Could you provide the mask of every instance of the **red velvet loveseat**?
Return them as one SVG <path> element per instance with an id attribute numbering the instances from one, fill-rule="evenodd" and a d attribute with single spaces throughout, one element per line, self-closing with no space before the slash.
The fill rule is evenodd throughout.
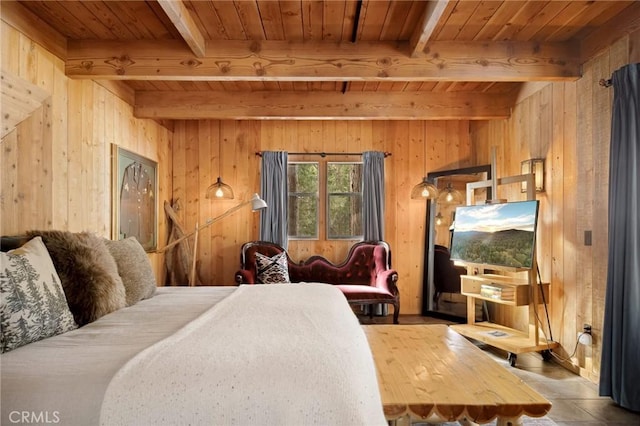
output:
<path id="1" fill-rule="evenodd" d="M 343 292 L 349 303 L 361 305 L 390 304 L 394 306 L 393 322 L 397 325 L 400 307 L 400 300 L 397 285 L 398 275 L 396 271 L 391 268 L 391 254 L 388 244 L 383 241 L 366 241 L 359 242 L 352 246 L 345 261 L 337 265 L 320 256 L 313 256 L 307 260 L 299 263 L 292 262 L 287 253 L 288 271 L 290 282 L 294 283 L 311 282 L 317 282 L 335 285 Z M 240 268 L 236 273 L 235 278 L 236 284 L 258 284 L 256 268 L 256 252 L 266 256 L 272 257 L 285 251 L 282 247 L 271 242 L 259 241 L 253 241 L 244 244 L 241 249 L 240 262 Z"/>

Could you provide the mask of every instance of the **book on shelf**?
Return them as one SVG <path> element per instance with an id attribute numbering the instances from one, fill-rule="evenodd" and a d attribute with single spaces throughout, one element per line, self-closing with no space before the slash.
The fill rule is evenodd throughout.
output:
<path id="1" fill-rule="evenodd" d="M 492 285 L 486 284 L 482 284 L 480 290 L 480 295 L 488 298 L 500 300 L 514 300 L 515 294 L 515 289 L 511 287 L 503 287 Z"/>

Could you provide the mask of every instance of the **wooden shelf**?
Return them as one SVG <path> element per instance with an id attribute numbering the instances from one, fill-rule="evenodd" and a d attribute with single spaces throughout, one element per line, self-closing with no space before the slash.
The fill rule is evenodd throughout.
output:
<path id="1" fill-rule="evenodd" d="M 508 272 L 512 273 L 525 272 L 530 270 L 530 268 L 516 267 L 503 266 L 497 265 L 491 265 L 490 269 L 494 271 Z M 468 262 L 458 262 L 459 266 L 467 267 L 468 270 L 483 270 L 487 268 L 487 265 L 483 264 Z"/>
<path id="2" fill-rule="evenodd" d="M 533 336 L 534 332 L 527 333 L 507 327 L 492 323 L 484 322 L 473 324 L 462 324 L 450 325 L 451 328 L 462 335 L 488 344 L 511 353 L 517 354 L 529 352 L 541 351 L 551 349 L 558 347 L 558 343 L 541 338 L 536 342 Z"/>
<path id="3" fill-rule="evenodd" d="M 524 306 L 530 304 L 530 296 L 531 288 L 526 280 L 520 278 L 491 274 L 481 274 L 477 275 L 467 275 L 461 276 L 461 293 L 466 296 L 501 304 L 513 306 Z M 483 284 L 504 290 L 502 297 L 492 297 L 481 294 Z M 538 300 L 547 300 L 549 292 L 549 283 L 543 283 L 542 288 L 534 284 L 540 293 L 544 290 L 544 295 L 538 294 Z"/>
<path id="4" fill-rule="evenodd" d="M 541 352 L 545 359 L 549 355 L 548 351 L 558 346 L 556 342 L 548 341 L 538 327 L 535 319 L 536 315 L 535 311 L 542 301 L 548 300 L 549 290 L 549 283 L 537 284 L 533 270 L 529 270 L 525 279 L 519 276 L 490 274 L 461 275 L 461 293 L 467 297 L 467 324 L 451 325 L 452 329 L 464 336 L 490 345 L 509 352 L 510 365 L 515 366 L 517 354 L 529 352 Z M 483 300 L 487 302 L 512 306 L 527 306 L 529 310 L 529 321 L 528 330 L 524 331 L 489 322 L 475 323 L 475 306 L 476 300 Z"/>

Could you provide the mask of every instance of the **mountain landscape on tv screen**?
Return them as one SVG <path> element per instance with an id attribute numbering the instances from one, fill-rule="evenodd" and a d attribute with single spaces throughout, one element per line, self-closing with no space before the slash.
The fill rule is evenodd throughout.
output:
<path id="1" fill-rule="evenodd" d="M 509 229 L 492 232 L 486 232 L 473 230 L 456 232 L 451 251 L 451 258 L 473 263 L 497 265 L 518 268 L 532 268 L 532 249 L 535 232 L 516 229 Z"/>

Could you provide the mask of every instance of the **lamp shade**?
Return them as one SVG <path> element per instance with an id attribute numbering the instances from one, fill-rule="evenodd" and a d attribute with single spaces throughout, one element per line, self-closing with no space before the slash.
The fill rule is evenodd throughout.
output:
<path id="1" fill-rule="evenodd" d="M 254 193 L 254 194 L 251 199 L 252 207 L 252 211 L 262 210 L 267 208 L 267 204 L 263 199 L 259 197 L 257 193 Z"/>
<path id="2" fill-rule="evenodd" d="M 460 192 L 454 188 L 451 183 L 448 183 L 445 189 L 441 191 L 438 197 L 438 202 L 449 204 L 462 204 L 462 200 L 463 198 Z"/>
<path id="3" fill-rule="evenodd" d="M 433 184 L 428 181 L 426 175 L 422 181 L 413 188 L 411 192 L 411 199 L 434 199 L 438 197 L 438 192 L 437 188 Z"/>
<path id="4" fill-rule="evenodd" d="M 218 177 L 216 182 L 208 187 L 206 193 L 206 199 L 234 199 L 234 194 L 232 188 L 228 185 L 224 183 L 220 177 Z"/>

